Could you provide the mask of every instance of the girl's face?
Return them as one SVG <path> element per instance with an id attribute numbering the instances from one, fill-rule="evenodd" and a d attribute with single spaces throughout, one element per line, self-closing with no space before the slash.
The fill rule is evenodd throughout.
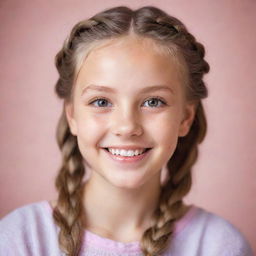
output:
<path id="1" fill-rule="evenodd" d="M 115 42 L 93 50 L 84 61 L 78 74 L 74 89 L 74 95 L 73 102 L 66 104 L 66 114 L 72 134 L 77 136 L 79 148 L 86 162 L 86 168 L 91 169 L 92 173 L 90 180 L 102 184 L 107 183 L 120 188 L 136 188 L 152 183 L 160 185 L 160 175 L 162 167 L 167 163 L 176 148 L 178 137 L 186 135 L 193 120 L 195 109 L 193 104 L 185 101 L 183 81 L 180 77 L 180 71 L 170 56 L 161 54 L 153 48 L 150 40 L 141 41 L 137 41 L 128 36 L 125 40 L 119 40 Z M 116 148 L 125 149 L 132 146 L 133 150 L 151 148 L 140 156 L 114 156 L 105 148 Z"/>

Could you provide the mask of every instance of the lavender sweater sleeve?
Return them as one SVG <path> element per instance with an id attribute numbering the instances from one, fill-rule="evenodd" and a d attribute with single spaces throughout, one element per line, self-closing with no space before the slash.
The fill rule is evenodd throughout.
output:
<path id="1" fill-rule="evenodd" d="M 174 236 L 171 244 L 163 256 L 254 256 L 249 243 L 241 232 L 226 220 L 199 207 L 192 206 L 190 210 L 175 226 Z M 58 244 L 58 233 L 59 229 L 54 223 L 52 216 L 52 209 L 47 201 L 41 201 L 41 202 L 30 204 L 19 208 L 13 211 L 0 220 L 0 255 L 9 256 L 55 256 L 64 255 L 60 250 Z M 81 252 L 81 256 L 142 256 L 139 241 L 125 243 L 111 240 L 100 236 L 86 230 Z"/>
<path id="2" fill-rule="evenodd" d="M 35 203 L 24 206 L 16 209 L 3 218 L 0 222 L 0 255 L 7 256 L 38 256 L 43 255 L 47 256 L 54 255 L 62 255 L 58 247 L 57 236 L 57 231 L 56 227 L 53 223 L 52 218 L 49 214 L 44 208 L 46 201 L 42 201 L 44 202 Z"/>

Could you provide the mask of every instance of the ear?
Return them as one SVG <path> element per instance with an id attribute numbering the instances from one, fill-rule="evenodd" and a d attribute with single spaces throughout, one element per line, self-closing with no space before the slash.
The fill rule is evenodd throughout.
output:
<path id="1" fill-rule="evenodd" d="M 68 124 L 71 132 L 74 136 L 77 136 L 77 125 L 76 121 L 74 117 L 74 111 L 73 104 L 70 102 L 65 102 L 64 106 L 67 122 L 68 120 Z"/>
<path id="2" fill-rule="evenodd" d="M 186 103 L 185 107 L 184 108 L 184 115 L 180 125 L 179 132 L 179 137 L 183 137 L 187 135 L 189 132 L 191 126 L 194 120 L 195 115 L 196 111 L 196 104 L 194 103 Z"/>

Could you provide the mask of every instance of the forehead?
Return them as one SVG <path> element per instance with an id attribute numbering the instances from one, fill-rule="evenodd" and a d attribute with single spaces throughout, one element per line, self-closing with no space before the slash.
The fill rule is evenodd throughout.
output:
<path id="1" fill-rule="evenodd" d="M 177 51 L 175 46 L 169 47 L 159 43 L 152 39 L 136 36 L 131 35 L 127 36 L 124 36 L 117 38 L 106 40 L 101 43 L 97 42 L 98 45 L 92 48 L 90 52 L 87 56 L 87 58 L 99 58 L 105 56 L 113 57 L 113 54 L 117 55 L 118 53 L 119 57 L 123 52 L 123 57 L 129 57 L 126 55 L 133 55 L 132 57 L 134 60 L 143 59 L 150 56 L 154 56 L 156 60 L 160 58 L 167 60 L 171 63 L 173 62 L 177 62 Z"/>
<path id="2" fill-rule="evenodd" d="M 122 51 L 126 50 L 129 51 L 136 49 L 140 51 L 149 52 L 168 57 L 169 59 L 178 62 L 175 64 L 180 65 L 179 57 L 180 58 L 176 45 L 168 45 L 147 37 L 144 37 L 133 34 L 128 35 L 122 36 L 116 38 L 99 40 L 89 44 L 90 45 L 85 45 L 80 48 L 76 58 L 80 60 L 77 66 L 78 70 L 85 60 L 91 55 L 95 56 L 100 54 L 119 49 L 121 48 Z"/>
<path id="3" fill-rule="evenodd" d="M 82 85 L 88 82 L 96 84 L 107 84 L 111 85 L 116 82 L 128 85 L 128 83 L 139 86 L 149 84 L 156 84 L 165 83 L 168 79 L 171 83 L 176 82 L 182 82 L 183 79 L 180 65 L 174 50 L 170 50 L 162 45 L 149 38 L 141 38 L 130 36 L 126 36 L 121 38 L 106 41 L 92 49 L 83 62 L 79 71 L 77 78 L 77 83 Z"/>

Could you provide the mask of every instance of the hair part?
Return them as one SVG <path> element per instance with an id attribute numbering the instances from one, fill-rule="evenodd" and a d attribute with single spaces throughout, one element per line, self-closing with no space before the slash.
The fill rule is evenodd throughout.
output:
<path id="1" fill-rule="evenodd" d="M 186 99 L 197 102 L 197 107 L 195 117 L 189 133 L 184 137 L 179 138 L 176 150 L 167 164 L 168 177 L 162 188 L 158 204 L 153 216 L 154 224 L 144 232 L 140 242 L 143 253 L 148 256 L 158 255 L 166 250 L 170 245 L 174 231 L 174 223 L 184 215 L 183 198 L 190 190 L 192 183 L 192 167 L 197 160 L 198 146 L 204 139 L 206 132 L 206 120 L 201 100 L 207 96 L 207 89 L 202 77 L 209 71 L 209 64 L 204 60 L 205 52 L 204 46 L 196 40 L 194 36 L 190 34 L 183 23 L 176 18 L 153 6 L 147 6 L 134 10 L 124 6 L 108 9 L 76 24 L 64 42 L 62 49 L 58 52 L 55 58 L 55 64 L 59 74 L 58 80 L 55 86 L 55 92 L 64 102 L 72 101 L 73 97 L 74 87 L 79 70 L 91 51 L 115 42 L 121 43 L 127 36 L 140 40 L 142 44 L 152 43 L 153 49 L 160 53 L 170 55 L 170 61 L 174 61 L 178 66 L 181 78 L 184 80 Z M 83 203 L 82 198 L 83 184 L 82 180 L 86 171 L 83 164 L 83 158 L 79 150 L 76 137 L 71 134 L 66 118 L 63 105 L 63 111 L 57 127 L 57 141 L 62 154 L 62 164 L 56 179 L 56 186 L 59 193 L 58 201 L 53 213 L 54 221 L 60 227 L 59 240 L 60 248 L 68 255 L 78 255 L 83 241 L 84 227 Z"/>

